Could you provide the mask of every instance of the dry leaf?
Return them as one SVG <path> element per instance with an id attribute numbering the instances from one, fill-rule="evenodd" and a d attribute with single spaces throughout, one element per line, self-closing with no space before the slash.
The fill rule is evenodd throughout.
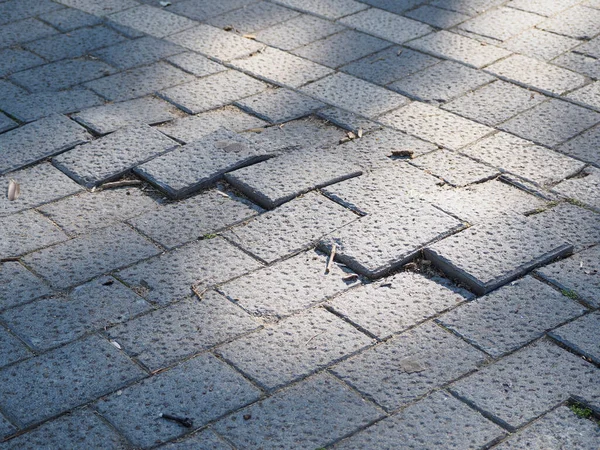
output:
<path id="1" fill-rule="evenodd" d="M 339 144 L 343 144 L 344 143 L 349 142 L 352 140 L 348 137 L 346 136 L 344 137 L 339 140 Z"/>
<path id="2" fill-rule="evenodd" d="M 19 183 L 12 179 L 9 181 L 8 190 L 8 199 L 9 201 L 13 201 L 17 199 L 19 197 L 20 193 L 20 187 Z"/>
<path id="3" fill-rule="evenodd" d="M 167 1 L 160 1 L 159 3 L 162 7 L 166 7 L 171 5 L 171 2 Z"/>
<path id="4" fill-rule="evenodd" d="M 362 128 L 359 128 L 357 132 L 357 134 L 358 138 L 362 138 L 363 134 L 363 132 Z"/>
<path id="5" fill-rule="evenodd" d="M 403 50 L 401 49 L 397 52 L 397 56 L 400 56 L 402 54 Z"/>
<path id="6" fill-rule="evenodd" d="M 413 151 L 409 150 L 395 150 L 391 152 L 391 156 L 394 157 L 408 157 L 412 159 L 414 156 L 414 155 Z"/>
<path id="7" fill-rule="evenodd" d="M 122 349 L 121 345 L 117 342 L 113 340 L 114 341 L 110 341 L 111 344 L 118 349 Z"/>
<path id="8" fill-rule="evenodd" d="M 230 25 L 223 27 L 223 30 L 226 31 L 232 31 L 233 29 L 234 28 Z"/>
<path id="9" fill-rule="evenodd" d="M 350 132 L 347 133 L 348 138 L 352 140 L 356 138 L 355 132 L 354 134 L 351 130 Z"/>
<path id="10" fill-rule="evenodd" d="M 426 370 L 426 366 L 415 358 L 413 357 L 408 357 L 400 360 L 399 365 L 401 369 L 408 373 L 417 373 Z"/>
<path id="11" fill-rule="evenodd" d="M 246 34 L 242 36 L 247 39 L 256 40 L 256 36 L 253 34 Z"/>

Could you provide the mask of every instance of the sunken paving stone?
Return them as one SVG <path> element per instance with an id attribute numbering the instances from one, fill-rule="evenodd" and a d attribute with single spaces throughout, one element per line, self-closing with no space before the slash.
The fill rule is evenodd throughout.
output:
<path id="1" fill-rule="evenodd" d="M 286 122 L 306 116 L 325 105 L 321 102 L 299 93 L 286 89 L 277 89 L 275 90 L 269 90 L 251 97 L 235 102 L 236 105 L 252 114 L 257 116 L 272 123 L 281 123 Z"/>
<path id="2" fill-rule="evenodd" d="M 600 364 L 600 347 L 598 342 L 595 338 L 596 333 L 600 326 L 600 312 L 595 312 L 556 329 L 549 333 L 551 336 L 562 344 L 570 348 L 576 352 L 588 358 L 596 364 Z"/>
<path id="3" fill-rule="evenodd" d="M 91 139 L 91 137 L 84 128 L 64 116 L 56 114 L 0 135 L 0 146 L 3 152 L 3 157 L 0 161 L 0 174 L 15 170 L 62 152 Z"/>
<path id="4" fill-rule="evenodd" d="M 54 224 L 46 218 L 34 210 L 28 210 L 23 212 L 0 218 L 0 258 L 9 258 L 18 256 L 58 242 L 66 240 L 67 236 Z"/>
<path id="5" fill-rule="evenodd" d="M 298 252 L 315 244 L 322 236 L 358 219 L 357 215 L 316 193 L 309 193 L 301 197 L 293 200 L 272 211 L 263 214 L 250 221 L 246 224 L 235 227 L 222 234 L 238 245 L 267 262 L 271 262 Z"/>
<path id="6" fill-rule="evenodd" d="M 591 393 L 600 380 L 598 369 L 578 356 L 574 355 L 547 341 L 543 340 L 512 354 L 468 377 L 461 380 L 450 387 L 451 391 L 468 403 L 492 417 L 511 431 L 522 426 L 529 421 L 557 406 L 572 396 L 585 398 L 587 393 Z"/>
<path id="7" fill-rule="evenodd" d="M 122 72 L 87 83 L 86 86 L 105 98 L 112 101 L 122 101 L 144 96 L 172 86 L 192 81 L 196 77 L 164 62 L 158 62 L 151 65 L 132 69 Z"/>
<path id="8" fill-rule="evenodd" d="M 119 177 L 138 165 L 177 147 L 177 143 L 159 132 L 146 125 L 138 125 L 119 130 L 114 133 L 96 140 L 85 145 L 79 146 L 70 151 L 53 158 L 54 165 L 79 183 L 90 188 Z"/>
<path id="9" fill-rule="evenodd" d="M 531 277 L 527 276 L 474 301 L 448 312 L 437 319 L 439 323 L 492 356 L 496 358 L 513 351 L 542 336 L 544 332 L 580 315 L 588 311 L 583 307 L 549 286 Z"/>
<path id="10" fill-rule="evenodd" d="M 457 12 L 439 8 L 428 5 L 424 5 L 416 9 L 410 11 L 405 14 L 405 16 L 428 24 L 438 28 L 444 28 L 442 29 L 450 28 L 470 18 L 469 16 Z"/>
<path id="11" fill-rule="evenodd" d="M 318 117 L 346 130 L 354 132 L 356 135 L 361 130 L 366 133 L 383 128 L 379 124 L 354 113 L 335 107 L 330 106 L 321 109 L 315 112 Z"/>
<path id="12" fill-rule="evenodd" d="M 57 33 L 55 29 L 38 20 L 31 18 L 20 21 L 0 26 L 0 48 L 9 47 L 22 43 L 51 36 Z"/>
<path id="13" fill-rule="evenodd" d="M 9 118 L 5 115 L 0 113 L 0 133 L 10 130 L 17 127 L 18 123 Z"/>
<path id="14" fill-rule="evenodd" d="M 542 228 L 520 216 L 515 215 L 493 219 L 471 227 L 432 245 L 425 249 L 425 255 L 440 269 L 453 278 L 458 279 L 478 295 L 482 295 L 511 281 L 537 267 L 551 261 L 555 258 L 569 254 L 574 247 L 548 229 Z"/>
<path id="15" fill-rule="evenodd" d="M 338 377 L 389 411 L 395 410 L 444 385 L 476 369 L 486 361 L 486 355 L 433 323 L 428 322 L 385 342 L 335 366 L 330 370 Z"/>
<path id="16" fill-rule="evenodd" d="M 12 331 L 33 348 L 39 351 L 43 351 L 72 341 L 88 333 L 128 320 L 132 317 L 149 310 L 151 306 L 143 299 L 111 277 L 102 277 L 86 284 L 77 287 L 67 296 L 57 296 L 39 300 L 4 312 L 1 316 L 3 321 L 10 327 Z"/>
<path id="17" fill-rule="evenodd" d="M 545 19 L 543 16 L 510 8 L 502 7 L 490 11 L 469 20 L 459 25 L 460 29 L 487 37 L 502 41 L 506 40 L 511 37 L 534 26 Z"/>
<path id="18" fill-rule="evenodd" d="M 84 408 L 70 412 L 56 419 L 46 423 L 24 435 L 18 436 L 2 444 L 5 450 L 33 450 L 41 448 L 108 448 L 118 450 L 124 450 L 129 448 L 127 441 L 113 429 L 109 426 L 96 414 L 88 408 Z"/>
<path id="19" fill-rule="evenodd" d="M 586 7 L 581 5 L 577 5 L 538 24 L 538 28 L 558 34 L 569 36 L 578 39 L 589 39 L 593 36 L 597 35 L 600 31 L 600 10 Z"/>
<path id="20" fill-rule="evenodd" d="M 350 449 L 360 450 L 368 448 L 389 449 L 396 448 L 400 445 L 404 448 L 410 449 L 427 448 L 461 449 L 474 448 L 482 448 L 496 441 L 505 435 L 505 431 L 444 391 L 439 391 L 370 427 L 335 445 L 335 450 Z"/>
<path id="21" fill-rule="evenodd" d="M 198 77 L 209 75 L 227 70 L 226 67 L 209 59 L 202 55 L 192 52 L 183 52 L 166 58 L 166 60 L 177 67 Z"/>
<path id="22" fill-rule="evenodd" d="M 101 24 L 102 20 L 101 18 L 77 9 L 70 8 L 60 9 L 60 10 L 40 15 L 40 19 L 56 28 L 62 32 L 68 32 L 83 27 L 89 27 Z"/>
<path id="23" fill-rule="evenodd" d="M 250 4 L 224 14 L 210 18 L 207 22 L 211 25 L 221 28 L 229 26 L 233 27 L 238 33 L 250 33 L 255 31 L 264 29 L 268 27 L 294 18 L 300 15 L 299 12 L 268 2 L 262 1 Z"/>
<path id="24" fill-rule="evenodd" d="M 276 0 L 276 2 L 285 6 L 332 20 L 348 15 L 367 8 L 367 6 L 363 3 L 352 0 L 331 0 L 325 3 L 320 0 Z"/>
<path id="25" fill-rule="evenodd" d="M 33 355 L 25 346 L 25 345 L 14 336 L 8 332 L 4 328 L 0 328 L 0 368 L 10 364 Z"/>
<path id="26" fill-rule="evenodd" d="M 215 424 L 215 430 L 232 442 L 239 448 L 321 448 L 368 425 L 383 416 L 381 410 L 329 375 L 320 374 L 288 388 L 281 390 L 273 396 L 223 419 Z M 251 417 L 247 422 L 243 417 Z"/>
<path id="27" fill-rule="evenodd" d="M 243 202 L 239 199 L 216 190 L 210 190 L 185 200 L 163 206 L 154 211 L 148 212 L 136 218 L 128 220 L 130 224 L 155 241 L 167 248 L 172 248 L 193 240 L 209 235 L 254 216 L 260 212 L 260 208 Z"/>
<path id="28" fill-rule="evenodd" d="M 124 102 L 112 103 L 97 107 L 86 109 L 72 116 L 73 119 L 100 135 L 111 133 L 121 128 L 134 125 L 140 123 L 151 125 L 169 121 L 178 117 L 181 115 L 175 107 L 162 100 L 152 97 L 145 97 Z"/>
<path id="29" fill-rule="evenodd" d="M 566 98 L 570 99 L 578 103 L 597 110 L 600 110 L 600 81 L 596 81 L 567 95 Z"/>
<path id="30" fill-rule="evenodd" d="M 95 0 L 58 0 L 61 4 L 81 10 L 93 15 L 102 16 L 139 5 L 135 0 L 103 0 L 99 2 Z"/>
<path id="31" fill-rule="evenodd" d="M 484 139 L 471 146 L 461 149 L 462 153 L 499 169 L 503 172 L 508 172 L 539 184 L 543 186 L 555 184 L 577 173 L 584 167 L 584 163 L 546 148 L 536 145 L 532 142 L 507 133 L 501 132 Z M 565 116 L 561 116 L 561 120 L 566 120 Z"/>
<path id="32" fill-rule="evenodd" d="M 20 186 L 21 195 L 15 200 L 11 201 L 5 196 L 0 196 L 0 217 L 12 214 L 17 212 L 44 204 L 81 191 L 82 187 L 77 184 L 61 172 L 48 163 L 43 163 L 35 166 L 17 171 L 4 176 L 0 176 L 0 190 L 7 192 L 10 180 L 16 181 Z M 48 188 L 52 185 L 52 189 Z"/>
<path id="33" fill-rule="evenodd" d="M 440 31 L 412 41 L 406 44 L 410 48 L 421 51 L 435 56 L 452 60 L 477 68 L 481 68 L 509 55 L 509 51 L 490 45 L 483 45 L 476 40 L 446 31 Z"/>
<path id="34" fill-rule="evenodd" d="M 220 286 L 219 291 L 247 311 L 256 316 L 277 317 L 287 316 L 295 312 L 301 311 L 323 301 L 360 283 L 357 276 L 352 277 L 353 273 L 347 269 L 334 263 L 326 275 L 325 270 L 328 260 L 326 256 L 312 250 L 274 265 L 252 273 Z"/>
<path id="35" fill-rule="evenodd" d="M 454 150 L 460 148 L 485 136 L 494 130 L 491 128 L 423 103 L 414 102 L 407 106 L 391 112 L 381 117 L 380 121 L 389 126 Z"/>
<path id="36" fill-rule="evenodd" d="M 537 274 L 558 287 L 567 295 L 571 297 L 575 297 L 595 307 L 600 306 L 600 246 L 596 246 L 584 251 L 575 254 L 566 259 L 554 263 L 541 268 L 536 271 Z M 600 217 L 597 222 L 600 223 Z"/>
<path id="37" fill-rule="evenodd" d="M 175 422 L 160 418 L 161 413 L 190 418 L 193 422 L 193 428 L 199 428 L 209 422 L 258 399 L 261 392 L 252 385 L 233 369 L 210 354 L 204 354 L 171 369 L 98 401 L 94 407 L 132 443 L 137 446 L 146 448 L 186 434 L 190 430 Z"/>
<path id="38" fill-rule="evenodd" d="M 120 351 L 104 339 L 95 335 L 3 369 L 0 373 L 4 381 L 0 387 L 0 407 L 9 412 L 12 419 L 21 427 L 32 425 L 87 402 L 139 379 L 146 374 Z"/>
<path id="39" fill-rule="evenodd" d="M 113 14 L 111 14 L 108 18 L 120 25 L 129 27 L 155 37 L 160 38 L 177 33 L 195 26 L 197 22 L 176 14 L 171 13 L 167 10 L 146 5 L 142 5 Z"/>
<path id="40" fill-rule="evenodd" d="M 540 103 L 546 99 L 542 94 L 525 89 L 510 83 L 498 80 L 466 94 L 443 105 L 442 108 L 462 116 L 487 125 L 493 126 L 505 121 L 514 116 Z"/>
<path id="41" fill-rule="evenodd" d="M 351 162 L 345 161 L 343 152 L 336 149 L 331 150 L 315 149 L 300 149 L 245 168 L 239 169 L 225 175 L 227 181 L 259 205 L 267 209 L 272 209 L 304 193 L 314 189 L 336 183 L 362 174 L 360 168 Z"/>
<path id="42" fill-rule="evenodd" d="M 56 287 L 65 288 L 88 280 L 96 276 L 131 264 L 159 253 L 159 249 L 125 225 L 118 225 L 86 235 L 71 240 L 33 253 L 22 259 L 26 264 Z"/>
<path id="43" fill-rule="evenodd" d="M 237 71 L 231 71 L 222 72 L 161 91 L 159 95 L 183 110 L 191 114 L 195 114 L 216 108 L 224 106 L 236 100 L 256 94 L 266 89 L 267 86 L 263 83 Z"/>
<path id="44" fill-rule="evenodd" d="M 429 279 L 419 274 L 409 272 L 405 272 L 372 283 L 345 293 L 329 302 L 327 307 L 334 310 L 337 314 L 354 323 L 380 339 L 385 339 L 394 334 L 400 333 L 441 312 L 454 307 L 467 300 L 471 300 L 474 296 L 467 291 L 453 285 L 447 280 L 440 278 Z"/>
<path id="45" fill-rule="evenodd" d="M 197 141 L 169 152 L 135 168 L 135 173 L 167 193 L 172 198 L 179 198 L 209 186 L 222 177 L 225 173 L 266 159 L 269 155 L 260 149 L 253 146 L 245 137 L 224 129 L 219 129 Z"/>
<path id="46" fill-rule="evenodd" d="M 269 47 L 246 58 L 232 60 L 232 65 L 238 69 L 247 72 L 256 77 L 277 85 L 286 87 L 297 88 L 310 82 L 326 76 L 332 73 L 332 70 L 324 66 L 277 49 Z"/>
<path id="47" fill-rule="evenodd" d="M 221 438 L 210 429 L 207 429 L 199 433 L 193 434 L 192 436 L 184 438 L 178 441 L 163 445 L 160 448 L 164 450 L 235 450 L 232 446 L 223 439 Z"/>
<path id="48" fill-rule="evenodd" d="M 50 293 L 51 289 L 36 276 L 17 262 L 5 262 L 0 264 L 0 311 L 12 307 Z"/>
<path id="49" fill-rule="evenodd" d="M 549 60 L 554 58 L 580 44 L 580 41 L 564 36 L 562 36 L 534 28 L 527 31 L 510 39 L 504 43 L 503 47 L 516 53 L 544 60 Z"/>
<path id="50" fill-rule="evenodd" d="M 600 122 L 600 113 L 557 99 L 552 99 L 529 110 L 498 126 L 504 130 L 530 140 L 550 147 L 555 146 L 573 137 L 583 131 Z"/>
<path id="51" fill-rule="evenodd" d="M 242 372 L 267 389 L 272 390 L 304 377 L 366 347 L 372 343 L 371 339 L 338 317 L 321 308 L 316 308 L 283 320 L 276 324 L 267 326 L 261 330 L 219 347 L 217 352 Z"/>
<path id="52" fill-rule="evenodd" d="M 185 49 L 167 41 L 148 36 L 139 39 L 130 41 L 116 45 L 94 52 L 94 56 L 98 57 L 113 66 L 122 69 L 129 69 L 137 66 L 149 64 L 161 59 L 178 53 L 182 53 Z"/>
<path id="53" fill-rule="evenodd" d="M 343 73 L 337 73 L 310 84 L 302 89 L 303 92 L 327 103 L 356 113 L 371 119 L 386 112 L 400 107 L 405 105 L 410 102 L 406 97 L 375 85 L 368 82 Z"/>
<path id="54" fill-rule="evenodd" d="M 582 171 L 577 177 L 566 180 L 560 183 L 553 188 L 554 191 L 567 198 L 574 199 L 600 211 L 600 169 L 590 166 Z"/>
<path id="55" fill-rule="evenodd" d="M 116 341 L 130 355 L 152 370 L 160 369 L 222 342 L 231 340 L 260 326 L 247 313 L 216 292 L 209 291 L 200 299 L 196 298 L 188 299 L 109 329 L 107 332 L 110 339 Z"/>
<path id="56" fill-rule="evenodd" d="M 18 71 L 24 70 L 46 63 L 46 61 L 40 57 L 28 51 L 21 49 L 6 49 L 4 50 L 0 50 L 0 76 L 4 77 Z"/>
<path id="57" fill-rule="evenodd" d="M 165 253 L 160 256 L 138 264 L 117 273 L 117 277 L 125 281 L 128 285 L 151 301 L 164 305 L 193 295 L 192 286 L 199 292 L 214 284 L 225 282 L 259 268 L 261 264 L 221 238 L 212 238 L 189 244 L 174 251 Z"/>

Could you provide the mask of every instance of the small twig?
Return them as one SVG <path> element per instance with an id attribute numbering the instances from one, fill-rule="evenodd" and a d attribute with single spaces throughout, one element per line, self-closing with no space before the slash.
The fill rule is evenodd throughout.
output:
<path id="1" fill-rule="evenodd" d="M 130 186 L 137 186 L 142 184 L 142 180 L 132 179 L 130 180 L 122 180 L 114 182 L 111 182 L 103 184 L 96 189 L 96 191 L 100 191 L 119 187 Z"/>
<path id="2" fill-rule="evenodd" d="M 192 285 L 191 288 L 194 293 L 198 298 L 200 300 L 202 300 L 203 296 L 203 295 L 208 289 L 208 287 L 206 287 L 202 290 L 200 292 L 199 287 L 199 282 L 198 284 Z"/>
<path id="3" fill-rule="evenodd" d="M 332 244 L 330 256 L 327 263 L 325 271 L 325 274 L 328 274 L 330 272 L 336 253 L 336 243 Z"/>
<path id="4" fill-rule="evenodd" d="M 184 418 L 168 414 L 162 413 L 159 416 L 167 420 L 170 420 L 178 423 L 183 426 L 187 428 L 191 428 L 193 425 L 193 421 L 189 418 Z"/>
<path id="5" fill-rule="evenodd" d="M 325 333 L 327 331 L 323 331 L 319 333 L 318 333 L 310 338 L 306 343 L 305 345 L 308 345 L 312 340 L 321 335 Z"/>
<path id="6" fill-rule="evenodd" d="M 20 257 L 8 257 L 0 259 L 0 263 L 9 262 L 16 262 L 20 260 Z"/>

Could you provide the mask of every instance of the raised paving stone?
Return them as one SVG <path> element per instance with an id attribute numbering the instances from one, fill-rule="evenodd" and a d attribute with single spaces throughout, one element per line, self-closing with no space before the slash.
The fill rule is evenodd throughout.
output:
<path id="1" fill-rule="evenodd" d="M 474 301 L 459 307 L 439 317 L 437 321 L 468 341 L 492 356 L 497 358 L 515 350 L 542 336 L 544 332 L 584 313 L 586 309 L 547 285 L 531 277 L 527 276 Z"/>
<path id="2" fill-rule="evenodd" d="M 267 326 L 261 330 L 219 347 L 217 352 L 241 371 L 269 390 L 277 388 L 308 375 L 368 346 L 372 340 L 341 319 L 321 308 L 315 308 L 301 314 L 282 320 L 276 324 Z"/>
<path id="3" fill-rule="evenodd" d="M 111 277 L 103 277 L 77 287 L 66 296 L 56 296 L 35 301 L 31 303 L 6 311 L 1 315 L 2 319 L 11 329 L 16 334 L 34 349 L 43 351 L 74 340 L 88 333 L 125 321 L 152 308 L 147 302 Z"/>
<path id="4" fill-rule="evenodd" d="M 36 19 L 29 18 L 21 21 L 15 22 L 0 26 L 0 48 L 9 47 L 22 43 L 54 35 L 58 32 L 53 28 Z"/>
<path id="5" fill-rule="evenodd" d="M 420 168 L 454 186 L 462 186 L 487 180 L 498 174 L 497 170 L 476 162 L 471 159 L 447 150 L 439 150 L 419 157 L 411 161 L 412 164 Z"/>
<path id="6" fill-rule="evenodd" d="M 444 29 L 452 27 L 470 18 L 468 16 L 457 12 L 439 8 L 428 5 L 423 5 L 416 9 L 410 11 L 403 15 L 407 17 L 426 23 L 435 27 Z"/>
<path id="7" fill-rule="evenodd" d="M 569 9 L 550 18 L 538 25 L 538 27 L 547 31 L 572 37 L 578 39 L 589 39 L 600 32 L 600 10 L 586 7 L 582 5 L 577 5 Z"/>
<path id="8" fill-rule="evenodd" d="M 140 125 L 122 129 L 85 145 L 79 146 L 54 158 L 53 164 L 79 183 L 87 187 L 93 187 L 121 176 L 139 164 L 177 147 L 177 143 L 147 125 Z"/>
<path id="9" fill-rule="evenodd" d="M 548 334 L 562 344 L 570 348 L 576 352 L 588 358 L 596 364 L 600 363 L 600 345 L 595 337 L 596 331 L 600 325 L 600 312 L 597 311 L 554 330 Z"/>
<path id="10" fill-rule="evenodd" d="M 564 402 L 572 395 L 584 397 L 593 391 L 594 386 L 598 384 L 599 376 L 597 368 L 574 355 L 547 341 L 540 341 L 528 347 L 510 355 L 470 376 L 454 384 L 450 389 L 458 396 L 494 418 L 497 423 L 502 423 L 509 429 L 513 430 L 522 426 L 529 421 Z"/>
<path id="11" fill-rule="evenodd" d="M 600 81 L 596 81 L 567 95 L 566 98 L 570 99 L 578 103 L 592 108 L 600 111 Z"/>
<path id="12" fill-rule="evenodd" d="M 177 33 L 195 26 L 197 22 L 176 14 L 174 14 L 164 9 L 153 7 L 149 5 L 142 5 L 112 14 L 107 18 L 123 26 L 127 26 L 152 36 L 160 38 Z"/>
<path id="13" fill-rule="evenodd" d="M 573 247 L 547 229 L 538 227 L 535 223 L 529 222 L 524 218 L 515 215 L 495 219 L 477 224 L 472 227 L 432 245 L 425 249 L 425 255 L 439 268 L 452 277 L 457 278 L 478 295 L 482 295 L 515 279 L 525 273 L 556 258 L 570 253 Z"/>
<path id="14" fill-rule="evenodd" d="M 149 64 L 164 58 L 178 53 L 182 53 L 185 49 L 179 46 L 164 40 L 148 36 L 135 40 L 129 41 L 94 52 L 94 56 L 98 57 L 113 66 L 122 69 L 129 69 L 137 66 Z"/>
<path id="15" fill-rule="evenodd" d="M 590 129 L 559 146 L 557 150 L 568 155 L 593 164 L 600 168 L 600 154 L 596 151 L 600 146 L 600 124 Z"/>
<path id="16" fill-rule="evenodd" d="M 276 4 L 264 1 L 259 1 L 244 6 L 240 8 L 215 17 L 210 18 L 207 22 L 211 25 L 221 28 L 232 26 L 238 33 L 251 33 L 255 31 L 264 29 L 268 27 L 294 18 L 300 15 L 299 11 L 295 11 Z"/>
<path id="17" fill-rule="evenodd" d="M 0 133 L 10 130 L 17 127 L 18 123 L 9 118 L 5 115 L 0 113 Z"/>
<path id="18" fill-rule="evenodd" d="M 4 411 L 8 411 L 17 424 L 24 427 L 41 421 L 80 405 L 141 378 L 146 374 L 122 353 L 107 341 L 97 336 L 92 336 L 85 339 L 6 368 L 0 372 L 4 381 L 0 387 L 0 405 Z"/>
<path id="19" fill-rule="evenodd" d="M 0 368 L 28 357 L 33 354 L 27 349 L 23 343 L 4 329 L 0 327 Z"/>
<path id="20" fill-rule="evenodd" d="M 204 56 L 194 52 L 182 52 L 166 58 L 166 60 L 177 67 L 198 77 L 209 75 L 227 70 L 226 67 L 209 59 Z"/>
<path id="21" fill-rule="evenodd" d="M 157 242 L 166 247 L 171 248 L 216 232 L 249 218 L 261 211 L 258 207 L 248 204 L 235 197 L 215 190 L 211 190 L 182 201 L 162 206 L 154 211 L 148 212 L 134 219 L 130 219 L 129 223 Z"/>
<path id="22" fill-rule="evenodd" d="M 409 272 L 404 272 L 345 293 L 328 302 L 328 308 L 332 308 L 336 313 L 358 325 L 380 339 L 385 339 L 394 334 L 400 333 L 441 312 L 473 298 L 472 294 L 453 285 L 449 281 L 438 277 L 430 279 L 422 275 Z"/>
<path id="23" fill-rule="evenodd" d="M 40 19 L 56 28 L 62 32 L 68 32 L 83 27 L 89 27 L 101 24 L 102 20 L 101 18 L 77 9 L 69 8 L 66 8 L 43 14 L 39 16 Z"/>
<path id="24" fill-rule="evenodd" d="M 569 179 L 560 183 L 553 188 L 554 191 L 568 198 L 574 199 L 592 207 L 600 211 L 600 169 L 589 166 L 583 170 L 579 177 Z"/>
<path id="25" fill-rule="evenodd" d="M 192 243 L 178 249 L 141 263 L 117 273 L 117 277 L 123 280 L 137 292 L 153 302 L 165 304 L 188 297 L 192 295 L 192 285 L 197 286 L 198 293 L 212 285 L 224 282 L 261 267 L 261 264 L 221 238 L 214 238 Z"/>
<path id="26" fill-rule="evenodd" d="M 480 42 L 457 34 L 443 30 L 415 40 L 405 44 L 409 47 L 436 56 L 456 61 L 477 68 L 481 68 L 511 54 L 506 50 L 490 45 L 483 46 Z"/>
<path id="27" fill-rule="evenodd" d="M 197 433 L 178 441 L 163 445 L 160 448 L 164 450 L 235 450 L 230 444 L 219 437 L 210 429 L 207 429 L 199 433 Z"/>
<path id="28" fill-rule="evenodd" d="M 493 129 L 424 103 L 414 102 L 407 106 L 391 112 L 381 117 L 380 121 L 389 126 L 454 150 L 458 149 L 491 133 Z"/>
<path id="29" fill-rule="evenodd" d="M 432 323 L 427 323 L 383 343 L 333 367 L 332 372 L 344 381 L 389 411 L 397 409 L 473 370 L 486 361 L 484 354 L 455 336 Z"/>
<path id="30" fill-rule="evenodd" d="M 115 341 L 130 355 L 134 357 L 151 370 L 156 370 L 170 365 L 222 342 L 231 340 L 260 326 L 247 313 L 216 292 L 210 291 L 201 298 L 186 299 L 178 303 L 116 326 L 107 331 L 108 336 Z"/>
<path id="31" fill-rule="evenodd" d="M 324 120 L 346 130 L 354 132 L 356 135 L 361 129 L 365 134 L 382 128 L 379 124 L 354 113 L 336 107 L 330 106 L 321 109 L 315 112 L 315 115 Z"/>
<path id="32" fill-rule="evenodd" d="M 324 270 L 328 258 L 324 255 L 311 250 L 274 265 L 252 273 L 234 280 L 219 287 L 220 292 L 250 313 L 257 316 L 276 317 L 286 316 L 308 308 L 352 287 L 360 282 L 357 278 L 343 280 L 353 273 L 349 270 L 334 263 L 331 267 L 330 272 L 326 274 Z"/>
<path id="33" fill-rule="evenodd" d="M 3 150 L 3 157 L 0 163 L 0 174 L 15 170 L 61 152 L 88 141 L 91 137 L 85 129 L 62 115 L 53 115 L 0 135 L 0 146 Z"/>
<path id="34" fill-rule="evenodd" d="M 306 12 L 332 20 L 348 15 L 367 8 L 367 6 L 363 3 L 352 0 L 331 0 L 324 2 L 321 0 L 276 0 L 277 3 Z"/>
<path id="35" fill-rule="evenodd" d="M 267 153 L 261 149 L 253 146 L 245 137 L 224 129 L 219 129 L 197 141 L 169 152 L 135 168 L 135 172 L 140 176 L 167 193 L 172 198 L 179 198 L 209 186 L 222 177 L 227 172 L 262 161 L 268 157 Z"/>
<path id="36" fill-rule="evenodd" d="M 40 57 L 28 51 L 21 49 L 10 49 L 0 50 L 0 76 L 4 77 L 13 73 L 46 63 L 46 61 Z"/>
<path id="37" fill-rule="evenodd" d="M 321 102 L 296 92 L 281 88 L 283 89 L 269 90 L 262 93 L 235 102 L 237 106 L 248 111 L 262 119 L 266 120 L 272 123 L 281 123 L 286 122 L 306 116 L 325 105 Z"/>
<path id="38" fill-rule="evenodd" d="M 224 233 L 226 237 L 268 263 L 300 251 L 314 244 L 318 239 L 340 227 L 356 220 L 358 216 L 351 212 L 316 193 L 309 193 L 304 196 L 289 202 L 273 211 L 265 213 L 244 225 L 235 227 Z"/>
<path id="39" fill-rule="evenodd" d="M 190 360 L 168 371 L 157 375 L 103 399 L 96 403 L 97 410 L 136 446 L 149 447 L 185 434 L 188 429 L 172 421 L 159 419 L 161 413 L 193 418 L 193 428 L 198 428 L 230 411 L 235 410 L 258 399 L 261 393 L 233 369 L 210 354 L 206 354 Z"/>
<path id="40" fill-rule="evenodd" d="M 159 95 L 183 110 L 191 114 L 195 114 L 226 105 L 236 100 L 256 94 L 266 89 L 267 86 L 263 83 L 237 71 L 227 71 L 219 73 L 161 91 Z"/>
<path id="41" fill-rule="evenodd" d="M 56 287 L 63 288 L 81 283 L 101 274 L 114 270 L 159 253 L 159 249 L 125 225 L 118 225 L 79 237 L 66 242 L 31 254 L 24 258 L 25 263 Z"/>
<path id="42" fill-rule="evenodd" d="M 102 16 L 133 7 L 138 5 L 138 2 L 134 0 L 104 0 L 100 1 L 94 0 L 57 0 L 63 5 L 79 9 L 93 15 Z"/>
<path id="43" fill-rule="evenodd" d="M 549 60 L 554 58 L 580 44 L 580 41 L 564 36 L 556 35 L 556 34 L 536 29 L 531 29 L 508 40 L 504 43 L 503 47 L 516 53 L 544 60 Z"/>
<path id="44" fill-rule="evenodd" d="M 480 414 L 443 391 L 438 391 L 423 400 L 376 424 L 335 445 L 334 449 L 354 449 L 358 450 L 368 448 L 389 449 L 396 448 L 400 445 L 404 448 L 409 449 L 428 448 L 432 445 L 440 448 L 451 449 L 481 448 L 497 440 L 505 434 L 504 430 L 486 419 Z"/>
<path id="45" fill-rule="evenodd" d="M 459 28 L 469 32 L 498 40 L 503 41 L 535 25 L 544 20 L 544 17 L 531 13 L 510 8 L 500 7 L 480 15 L 461 24 Z"/>
<path id="46" fill-rule="evenodd" d="M 172 11 L 176 13 L 199 21 L 203 21 L 211 17 L 225 13 L 252 3 L 257 0 L 223 0 L 218 2 L 207 2 L 203 1 L 199 2 L 182 1 L 178 1 L 169 8 Z"/>
<path id="47" fill-rule="evenodd" d="M 36 298 L 50 293 L 51 289 L 36 276 L 17 262 L 5 262 L 0 265 L 0 310 L 2 310 L 27 302 Z"/>
<path id="48" fill-rule="evenodd" d="M 398 108 L 407 104 L 409 100 L 403 96 L 365 81 L 343 73 L 337 73 L 317 81 L 303 88 L 302 91 L 329 104 L 357 113 L 371 119 L 391 110 Z M 347 93 L 352 93 L 351 97 Z"/>

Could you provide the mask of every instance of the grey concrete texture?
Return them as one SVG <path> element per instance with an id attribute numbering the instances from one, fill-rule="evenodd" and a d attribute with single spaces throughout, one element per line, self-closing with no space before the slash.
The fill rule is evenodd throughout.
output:
<path id="1" fill-rule="evenodd" d="M 560 327 L 549 333 L 550 336 L 565 346 L 571 349 L 575 352 L 585 357 L 589 360 L 597 364 L 600 362 L 600 347 L 596 339 L 594 339 L 595 332 L 600 324 L 600 315 L 597 311 Z"/>
<path id="2" fill-rule="evenodd" d="M 324 106 L 323 103 L 306 96 L 290 90 L 284 89 L 279 89 L 275 90 L 269 90 L 251 97 L 246 98 L 236 102 L 236 105 L 256 116 L 272 123 L 283 123 L 310 115 L 314 111 Z"/>
<path id="3" fill-rule="evenodd" d="M 51 289 L 39 278 L 19 263 L 7 261 L 0 265 L 0 309 L 3 310 L 32 300 L 50 293 Z"/>
<path id="4" fill-rule="evenodd" d="M 600 182 L 600 169 L 592 166 L 588 166 L 581 171 L 577 176 L 563 181 L 554 187 L 553 190 L 562 196 L 571 199 L 593 208 L 597 211 L 600 211 Z"/>

